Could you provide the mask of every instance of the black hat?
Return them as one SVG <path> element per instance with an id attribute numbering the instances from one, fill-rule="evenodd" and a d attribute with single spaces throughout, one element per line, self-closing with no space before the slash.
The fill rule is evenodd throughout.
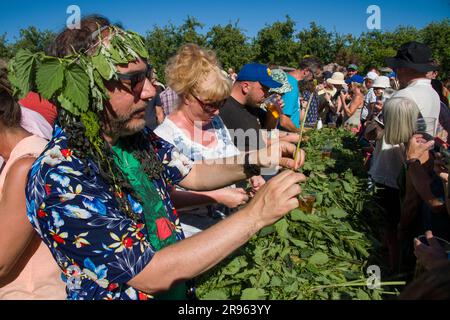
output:
<path id="1" fill-rule="evenodd" d="M 397 52 L 397 55 L 394 57 L 386 59 L 386 63 L 389 67 L 394 68 L 404 67 L 413 69 L 419 72 L 423 72 L 434 71 L 438 70 L 438 66 L 432 64 L 432 56 L 431 49 L 427 45 L 417 42 L 414 41 L 403 44 Z"/>

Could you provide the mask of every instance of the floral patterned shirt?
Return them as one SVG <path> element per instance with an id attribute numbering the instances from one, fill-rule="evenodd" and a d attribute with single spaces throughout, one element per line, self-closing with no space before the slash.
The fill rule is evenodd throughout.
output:
<path id="1" fill-rule="evenodd" d="M 129 218 L 124 212 L 120 211 L 117 200 L 109 190 L 109 186 L 103 180 L 94 161 L 88 161 L 89 170 L 85 170 L 85 165 L 67 148 L 67 139 L 62 129 L 56 125 L 53 137 L 42 154 L 33 165 L 26 188 L 27 215 L 31 223 L 51 252 L 62 271 L 62 278 L 66 283 L 69 300 L 95 300 L 106 299 L 135 300 L 148 299 L 152 297 L 126 284 L 144 269 L 156 252 L 145 236 L 145 225 Z M 177 214 L 168 194 L 167 185 L 181 181 L 190 171 L 192 164 L 190 160 L 178 152 L 176 148 L 151 132 L 147 133 L 147 137 L 164 165 L 164 170 L 161 179 L 153 180 L 167 212 L 167 217 L 156 220 L 158 237 L 163 240 L 175 233 L 178 241 L 185 239 Z M 136 214 L 142 216 L 142 205 L 128 197 Z"/>

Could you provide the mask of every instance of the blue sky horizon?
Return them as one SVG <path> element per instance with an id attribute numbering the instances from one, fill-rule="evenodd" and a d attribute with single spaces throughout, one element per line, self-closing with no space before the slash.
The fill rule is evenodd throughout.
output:
<path id="1" fill-rule="evenodd" d="M 412 26 L 420 29 L 432 22 L 437 22 L 450 17 L 450 0 L 404 0 L 396 1 L 378 0 L 366 0 L 339 2 L 330 0 L 322 0 L 317 2 L 292 0 L 228 0 L 224 2 L 205 0 L 172 0 L 168 2 L 137 0 L 124 5 L 124 1 L 108 0 L 89 1 L 85 0 L 62 0 L 58 1 L 42 0 L 33 1 L 29 0 L 9 1 L 0 0 L 0 35 L 7 34 L 7 42 L 14 42 L 19 36 L 19 29 L 35 26 L 40 30 L 61 31 L 70 15 L 66 9 L 71 5 L 79 5 L 82 16 L 96 13 L 106 16 L 113 22 L 121 22 L 126 29 L 133 30 L 143 35 L 155 26 L 162 27 L 173 24 L 179 27 L 188 16 L 194 17 L 206 26 L 198 32 L 205 33 L 214 25 L 236 24 L 250 38 L 254 38 L 259 30 L 277 21 L 284 21 L 288 14 L 296 24 L 296 32 L 308 27 L 314 21 L 328 31 L 358 36 L 364 32 L 368 32 L 367 21 L 370 15 L 366 9 L 371 5 L 378 5 L 381 11 L 381 31 L 392 31 L 401 26 Z"/>

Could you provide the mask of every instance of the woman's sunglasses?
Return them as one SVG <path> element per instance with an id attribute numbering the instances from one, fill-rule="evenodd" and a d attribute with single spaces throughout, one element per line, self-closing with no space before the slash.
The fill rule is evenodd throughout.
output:
<path id="1" fill-rule="evenodd" d="M 226 101 L 226 99 L 216 102 L 205 102 L 200 99 L 195 95 L 191 93 L 191 94 L 199 103 L 202 108 L 205 112 L 212 113 L 216 111 L 217 110 L 221 109 L 224 105 Z"/>

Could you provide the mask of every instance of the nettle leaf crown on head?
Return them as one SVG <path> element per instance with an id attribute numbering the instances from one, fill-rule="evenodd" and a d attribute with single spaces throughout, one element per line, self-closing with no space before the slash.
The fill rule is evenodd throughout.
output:
<path id="1" fill-rule="evenodd" d="M 76 53 L 62 58 L 48 56 L 41 52 L 35 53 L 21 49 L 9 63 L 9 79 L 14 89 L 14 94 L 22 98 L 32 91 L 37 92 L 44 98 L 60 105 L 63 109 L 76 116 L 81 116 L 83 122 L 91 120 L 103 109 L 104 103 L 109 97 L 103 81 L 117 80 L 116 65 L 130 63 L 140 58 L 147 59 L 148 53 L 140 36 L 136 32 L 122 30 L 116 26 L 108 26 L 99 29 L 92 34 L 93 39 L 98 38 L 97 42 L 85 51 Z M 102 39 L 102 34 L 105 29 L 110 29 L 106 37 Z M 92 123 L 84 123 L 88 129 Z M 89 133 L 97 135 L 99 127 L 95 132 Z M 92 54 L 87 53 L 92 50 L 96 51 Z"/>
<path id="2" fill-rule="evenodd" d="M 140 36 L 132 31 L 124 31 L 116 26 L 108 25 L 93 32 L 91 36 L 94 43 L 85 49 L 77 51 L 72 47 L 73 53 L 62 58 L 46 55 L 42 52 L 36 53 L 21 49 L 9 63 L 9 79 L 14 89 L 14 94 L 21 98 L 25 96 L 31 91 L 38 93 L 44 98 L 60 106 L 68 114 L 59 119 L 65 121 L 65 125 L 71 126 L 67 133 L 70 141 L 80 149 L 79 159 L 84 162 L 86 158 L 93 157 L 99 167 L 101 176 L 109 182 L 111 189 L 115 194 L 121 208 L 130 217 L 136 221 L 141 219 L 132 211 L 132 205 L 124 194 L 123 190 L 139 201 L 140 197 L 133 189 L 120 169 L 115 165 L 111 148 L 102 137 L 100 119 L 104 104 L 109 98 L 105 85 L 105 81 L 118 80 L 116 65 L 125 64 L 141 59 L 148 59 L 148 53 Z M 150 177 L 157 177 L 162 169 L 162 165 L 153 150 L 138 150 L 132 152 L 143 165 L 144 171 Z M 83 141 L 83 136 L 89 140 L 90 145 L 86 145 Z M 90 171 L 89 166 L 85 165 L 85 170 Z M 81 131 L 78 122 L 83 124 Z"/>

